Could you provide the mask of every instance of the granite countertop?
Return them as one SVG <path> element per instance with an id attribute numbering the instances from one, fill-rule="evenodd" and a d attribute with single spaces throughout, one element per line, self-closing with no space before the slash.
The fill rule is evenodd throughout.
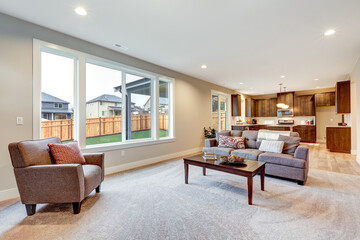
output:
<path id="1" fill-rule="evenodd" d="M 286 124 L 244 124 L 240 125 L 231 125 L 234 126 L 259 126 L 264 125 L 268 126 L 283 127 L 287 127 L 302 126 L 316 126 L 315 124 L 311 125 L 312 124 L 305 125 L 307 124 L 292 124 L 294 125 Z M 337 127 L 335 126 L 330 126 L 333 127 Z M 340 125 L 339 127 L 341 127 Z"/>

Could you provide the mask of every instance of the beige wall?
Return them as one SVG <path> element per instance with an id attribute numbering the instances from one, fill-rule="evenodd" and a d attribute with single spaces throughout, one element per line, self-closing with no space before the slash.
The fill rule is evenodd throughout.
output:
<path id="1" fill-rule="evenodd" d="M 175 78 L 175 130 L 176 142 L 126 149 L 123 156 L 120 150 L 106 152 L 105 163 L 106 168 L 150 158 L 199 149 L 203 144 L 203 127 L 208 126 L 211 108 L 211 89 L 230 94 L 231 90 L 190 77 L 185 75 L 123 54 L 41 27 L 0 13 L 0 109 L 1 113 L 0 124 L 1 129 L 0 142 L 0 193 L 16 187 L 14 176 L 7 147 L 10 142 L 32 138 L 32 42 L 34 38 L 49 42 L 88 53 L 156 73 Z M 16 116 L 24 116 L 24 126 L 16 126 Z"/>
<path id="2" fill-rule="evenodd" d="M 337 115 L 335 111 L 335 106 L 329 106 L 327 107 L 316 107 L 316 127 L 317 141 L 320 142 L 326 142 L 326 127 L 329 126 L 337 126 L 340 121 L 341 123 L 341 115 Z"/>
<path id="3" fill-rule="evenodd" d="M 356 127 L 360 125 L 360 118 L 357 113 L 360 113 L 360 104 L 356 104 L 360 102 L 360 90 L 360 58 L 359 58 L 351 74 L 351 88 L 352 86 L 351 95 L 352 93 L 351 102 L 351 106 L 352 118 L 351 122 L 352 126 L 352 130 L 351 132 L 353 145 L 354 147 L 356 142 L 356 146 L 357 160 L 360 163 L 360 127 Z M 351 150 L 355 151 L 353 146 Z"/>

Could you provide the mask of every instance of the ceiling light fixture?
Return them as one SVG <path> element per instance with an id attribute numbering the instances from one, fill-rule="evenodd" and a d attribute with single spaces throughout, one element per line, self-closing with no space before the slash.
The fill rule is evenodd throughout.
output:
<path id="1" fill-rule="evenodd" d="M 320 79 L 316 78 L 315 77 L 314 81 L 318 81 Z"/>
<path id="2" fill-rule="evenodd" d="M 208 67 L 205 65 L 201 65 L 202 70 L 203 69 L 206 69 Z"/>
<path id="3" fill-rule="evenodd" d="M 334 34 L 336 31 L 334 29 L 331 29 L 327 30 L 324 34 L 325 36 L 329 36 Z"/>
<path id="4" fill-rule="evenodd" d="M 242 85 L 244 83 L 240 82 L 239 84 Z"/>
<path id="5" fill-rule="evenodd" d="M 79 15 L 84 16 L 88 15 L 87 14 L 87 11 L 82 7 L 77 7 L 77 9 L 76 7 L 74 11 Z"/>
<path id="6" fill-rule="evenodd" d="M 281 76 L 279 77 L 281 78 L 285 78 L 285 76 L 283 75 Z"/>

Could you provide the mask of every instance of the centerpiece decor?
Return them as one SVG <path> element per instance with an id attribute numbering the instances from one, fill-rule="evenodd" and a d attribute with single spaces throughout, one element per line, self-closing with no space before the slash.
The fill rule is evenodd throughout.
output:
<path id="1" fill-rule="evenodd" d="M 236 165 L 245 165 L 246 159 L 242 157 L 239 157 L 235 155 L 231 155 L 227 156 L 222 156 L 219 158 L 219 162 L 220 161 L 225 164 Z"/>

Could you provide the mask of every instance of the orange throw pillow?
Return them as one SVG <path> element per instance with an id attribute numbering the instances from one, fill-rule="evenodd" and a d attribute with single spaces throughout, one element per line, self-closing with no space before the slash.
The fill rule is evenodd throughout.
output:
<path id="1" fill-rule="evenodd" d="M 48 146 L 56 164 L 86 164 L 86 162 L 83 156 L 80 151 L 80 149 L 77 142 L 76 141 L 64 144 L 48 144 Z"/>

